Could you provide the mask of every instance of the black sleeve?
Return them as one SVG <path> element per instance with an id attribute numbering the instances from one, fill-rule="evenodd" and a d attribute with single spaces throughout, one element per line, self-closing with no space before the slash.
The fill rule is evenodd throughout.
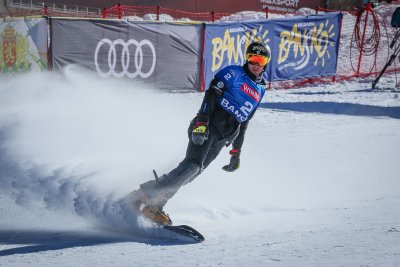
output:
<path id="1" fill-rule="evenodd" d="M 225 84 L 221 81 L 217 80 L 219 79 L 214 78 L 211 82 L 209 87 L 207 91 L 205 93 L 201 107 L 197 115 L 197 121 L 200 122 L 208 122 L 209 118 L 214 110 L 215 108 L 216 102 L 216 98 L 222 94 L 225 89 Z"/>
<path id="2" fill-rule="evenodd" d="M 247 120 L 240 125 L 240 129 L 239 133 L 237 137 L 234 141 L 232 145 L 233 150 L 234 149 L 238 149 L 240 151 L 242 147 L 244 141 L 245 133 L 246 133 L 249 122 L 252 118 L 253 117 L 256 110 L 249 116 L 248 120 Z"/>

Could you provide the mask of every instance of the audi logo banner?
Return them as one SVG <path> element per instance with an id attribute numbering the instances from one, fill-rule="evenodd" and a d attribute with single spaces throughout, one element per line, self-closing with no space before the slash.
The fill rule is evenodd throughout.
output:
<path id="1" fill-rule="evenodd" d="M 130 39 L 126 41 L 119 39 L 112 41 L 106 38 L 98 42 L 94 55 L 94 61 L 97 73 L 103 77 L 107 78 L 111 76 L 119 78 L 126 76 L 132 78 L 139 76 L 143 78 L 148 78 L 153 74 L 155 69 L 157 56 L 156 54 L 154 45 L 148 40 L 143 40 L 139 42 L 134 39 Z M 144 56 L 146 48 L 151 50 L 150 60 L 145 60 Z M 118 53 L 117 52 L 118 47 L 123 50 Z M 105 48 L 106 52 L 100 52 Z"/>
<path id="2" fill-rule="evenodd" d="M 201 25 L 191 24 L 172 24 L 148 22 L 132 24 L 122 21 L 52 19 L 51 23 L 52 35 L 52 61 L 54 69 L 60 69 L 70 64 L 78 65 L 94 71 L 102 78 L 115 78 L 138 79 L 162 89 L 169 89 L 200 90 L 200 69 Z"/>

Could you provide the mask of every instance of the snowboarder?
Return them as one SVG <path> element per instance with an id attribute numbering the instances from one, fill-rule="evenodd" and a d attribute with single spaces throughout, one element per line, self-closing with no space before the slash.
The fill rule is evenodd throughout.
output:
<path id="1" fill-rule="evenodd" d="M 139 214 L 159 225 L 173 225 L 169 215 L 164 212 L 163 208 L 167 202 L 178 190 L 182 186 L 194 180 L 218 155 L 224 146 L 232 144 L 232 148 L 229 152 L 231 156 L 229 164 L 223 167 L 224 171 L 233 172 L 239 168 L 241 150 L 246 130 L 249 122 L 262 99 L 265 92 L 263 74 L 271 57 L 271 51 L 268 45 L 261 42 L 252 42 L 246 50 L 245 57 L 246 61 L 243 66 L 230 65 L 219 71 L 214 77 L 206 91 L 200 110 L 190 124 L 188 130 L 189 142 L 184 160 L 172 171 L 159 177 L 154 171 L 155 179 L 141 184 L 139 189 L 129 193 L 130 201 Z"/>

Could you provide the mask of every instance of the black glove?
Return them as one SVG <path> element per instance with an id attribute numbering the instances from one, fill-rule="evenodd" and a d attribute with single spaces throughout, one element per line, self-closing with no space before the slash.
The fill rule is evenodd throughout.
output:
<path id="1" fill-rule="evenodd" d="M 226 164 L 222 169 L 228 172 L 232 172 L 236 170 L 240 167 L 240 150 L 238 149 L 233 149 L 229 152 L 231 156 L 230 162 L 227 166 Z"/>
<path id="2" fill-rule="evenodd" d="M 197 122 L 192 131 L 192 140 L 195 145 L 201 145 L 205 142 L 204 141 L 208 139 L 208 123 L 202 122 Z"/>

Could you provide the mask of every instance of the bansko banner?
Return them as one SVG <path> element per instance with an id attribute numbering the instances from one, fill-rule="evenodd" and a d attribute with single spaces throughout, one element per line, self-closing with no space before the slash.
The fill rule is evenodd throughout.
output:
<path id="1" fill-rule="evenodd" d="M 48 69 L 48 58 L 47 60 L 48 51 L 47 47 L 48 41 L 48 36 L 47 23 L 46 19 L 40 18 L 20 18 L 16 19 L 7 19 L 0 22 L 0 75 L 3 74 L 9 75 L 15 73 L 46 70 Z"/>
<path id="2" fill-rule="evenodd" d="M 210 82 L 219 70 L 229 65 L 242 65 L 245 61 L 245 50 L 252 41 L 261 41 L 271 46 L 271 21 L 264 20 L 260 21 L 247 23 L 243 22 L 206 24 L 204 56 L 204 85 L 206 90 Z M 269 69 L 271 68 L 271 64 L 269 64 L 265 73 L 265 74 L 269 73 Z"/>
<path id="3" fill-rule="evenodd" d="M 339 42 L 341 13 L 335 13 L 303 17 L 298 17 L 243 23 L 233 23 L 207 24 L 206 33 L 204 63 L 205 86 L 206 90 L 209 83 L 217 71 L 228 65 L 234 64 L 241 65 L 245 63 L 244 53 L 247 47 L 253 40 L 262 41 L 271 47 L 272 55 L 271 61 L 268 65 L 264 75 L 268 81 L 291 80 L 302 78 L 306 78 L 335 75 L 337 63 Z"/>
<path id="4" fill-rule="evenodd" d="M 51 23 L 52 35 L 52 60 L 54 69 L 59 69 L 70 64 L 78 65 L 94 71 L 100 76 L 106 78 L 125 78 L 136 79 L 154 85 L 159 88 L 194 90 L 198 90 L 200 86 L 200 49 L 202 24 L 176 24 L 152 22 L 141 22 L 133 24 L 124 21 L 106 20 L 82 20 L 52 19 Z"/>
<path id="5" fill-rule="evenodd" d="M 303 18 L 295 17 L 288 20 L 274 20 L 273 41 L 273 67 L 271 70 L 271 79 L 273 81 L 326 76 L 332 76 L 336 74 L 339 44 L 341 13 L 327 13 L 329 14 L 311 16 Z"/>

